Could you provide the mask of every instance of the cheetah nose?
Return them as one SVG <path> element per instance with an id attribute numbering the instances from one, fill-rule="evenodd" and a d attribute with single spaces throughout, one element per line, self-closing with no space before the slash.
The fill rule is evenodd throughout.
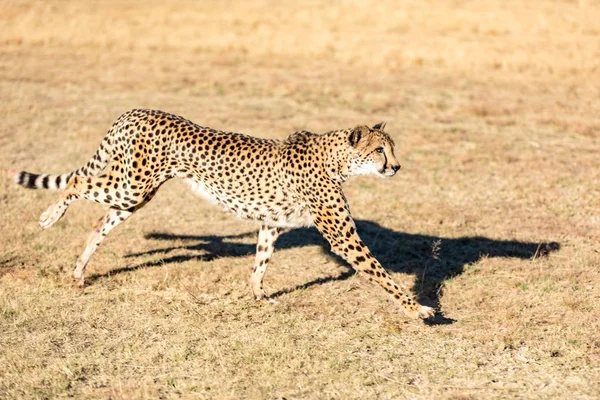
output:
<path id="1" fill-rule="evenodd" d="M 399 165 L 395 165 L 391 167 L 394 172 L 395 173 L 402 167 L 398 164 Z"/>

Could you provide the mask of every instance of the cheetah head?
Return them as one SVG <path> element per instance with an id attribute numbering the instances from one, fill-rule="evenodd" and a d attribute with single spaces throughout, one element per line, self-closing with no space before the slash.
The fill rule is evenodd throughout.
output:
<path id="1" fill-rule="evenodd" d="M 400 169 L 400 165 L 394 154 L 394 143 L 388 134 L 384 132 L 385 122 L 382 122 L 370 128 L 365 125 L 360 125 L 351 130 L 349 137 L 350 147 L 348 170 L 350 175 L 361 175 L 374 174 L 383 177 L 391 177 Z"/>

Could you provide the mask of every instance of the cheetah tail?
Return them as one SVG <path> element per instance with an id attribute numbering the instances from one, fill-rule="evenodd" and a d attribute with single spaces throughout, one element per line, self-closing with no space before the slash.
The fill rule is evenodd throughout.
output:
<path id="1" fill-rule="evenodd" d="M 107 140 L 105 139 L 100 146 L 92 158 L 82 167 L 74 171 L 58 175 L 44 174 L 37 174 L 24 171 L 17 172 L 7 171 L 8 174 L 13 176 L 14 181 L 19 185 L 29 189 L 42 189 L 57 190 L 64 189 L 67 185 L 72 176 L 76 175 L 83 176 L 96 176 L 105 168 L 108 163 L 111 153 Z"/>
<path id="2" fill-rule="evenodd" d="M 18 184 L 28 189 L 41 189 L 58 190 L 64 188 L 69 180 L 76 172 L 72 172 L 65 174 L 58 175 L 40 174 L 36 174 L 25 171 L 21 171 L 14 174 L 14 181 Z"/>

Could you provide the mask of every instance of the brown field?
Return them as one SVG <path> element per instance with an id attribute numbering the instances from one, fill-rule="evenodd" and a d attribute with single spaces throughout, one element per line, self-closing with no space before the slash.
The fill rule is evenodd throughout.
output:
<path id="1" fill-rule="evenodd" d="M 108 236 L 88 267 L 89 284 L 82 290 L 75 288 L 69 275 L 92 224 L 102 213 L 101 205 L 78 201 L 61 221 L 43 233 L 37 226 L 38 215 L 56 199 L 58 193 L 20 189 L 6 175 L 0 178 L 0 398 L 397 399 L 600 398 L 600 1 L 405 1 L 214 2 L 10 1 L 0 1 L 0 168 L 55 173 L 69 172 L 89 160 L 112 121 L 129 108 L 156 108 L 180 114 L 204 126 L 280 139 L 299 129 L 320 132 L 386 120 L 403 168 L 394 179 L 356 178 L 344 186 L 362 238 L 397 279 L 414 288 L 422 302 L 440 309 L 433 321 L 408 321 L 381 288 L 370 284 L 329 253 L 329 247 L 315 230 L 295 230 L 282 236 L 265 280 L 268 288 L 280 304 L 254 303 L 247 285 L 258 225 L 238 220 L 193 195 L 180 181 L 169 181 L 150 204 Z"/>

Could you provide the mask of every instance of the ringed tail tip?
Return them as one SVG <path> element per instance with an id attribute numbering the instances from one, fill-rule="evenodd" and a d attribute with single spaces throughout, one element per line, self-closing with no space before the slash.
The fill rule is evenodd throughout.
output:
<path id="1" fill-rule="evenodd" d="M 34 174 L 24 171 L 20 171 L 18 172 L 13 172 L 13 179 L 15 183 L 26 188 L 31 189 L 38 189 L 38 185 L 36 185 L 36 181 L 40 174 Z M 11 174 L 11 171 L 7 171 L 7 173 Z"/>

